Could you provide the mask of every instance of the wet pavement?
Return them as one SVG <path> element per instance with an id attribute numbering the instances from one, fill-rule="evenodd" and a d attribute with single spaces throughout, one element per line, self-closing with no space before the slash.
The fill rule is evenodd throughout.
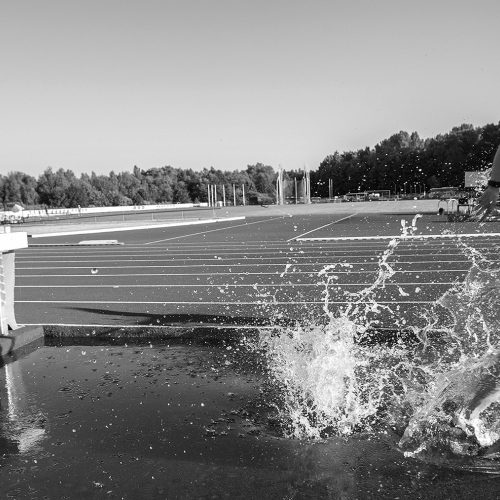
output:
<path id="1" fill-rule="evenodd" d="M 129 345 L 90 345 L 73 340 L 71 345 L 47 345 L 25 353 L 5 364 L 0 373 L 0 467 L 4 498 L 123 498 L 128 499 L 159 498 L 200 499 L 237 498 L 246 499 L 467 498 L 499 498 L 500 479 L 496 476 L 449 465 L 436 465 L 405 457 L 396 447 L 396 438 L 387 434 L 373 435 L 360 434 L 347 438 L 332 438 L 320 441 L 292 440 L 282 436 L 270 398 L 268 376 L 258 357 L 236 343 L 200 344 L 182 343 Z"/>

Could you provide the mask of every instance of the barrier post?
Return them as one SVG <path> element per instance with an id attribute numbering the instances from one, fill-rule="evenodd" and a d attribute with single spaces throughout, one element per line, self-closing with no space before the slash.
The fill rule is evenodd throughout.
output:
<path id="1" fill-rule="evenodd" d="M 22 232 L 10 233 L 10 227 L 5 227 L 6 232 L 0 234 L 0 332 L 1 336 L 7 336 L 9 329 L 14 330 L 19 328 L 15 319 L 14 306 L 15 267 L 15 250 L 28 247 L 26 232 Z"/>

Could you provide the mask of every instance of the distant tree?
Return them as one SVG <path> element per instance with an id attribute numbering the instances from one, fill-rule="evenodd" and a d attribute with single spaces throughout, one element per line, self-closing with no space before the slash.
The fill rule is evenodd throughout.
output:
<path id="1" fill-rule="evenodd" d="M 177 178 L 178 182 L 184 182 L 189 196 L 189 199 L 193 202 L 199 203 L 202 200 L 207 196 L 206 192 L 202 183 L 201 177 L 199 173 L 195 172 L 191 169 L 186 170 L 179 170 Z"/>
<path id="2" fill-rule="evenodd" d="M 18 203 L 25 207 L 36 205 L 38 202 L 38 195 L 36 191 L 36 179 L 33 177 L 21 172 L 11 172 L 4 176 L 0 176 L 0 200 L 4 206 L 8 203 Z"/>
<path id="3" fill-rule="evenodd" d="M 275 173 L 272 167 L 261 163 L 258 163 L 254 165 L 248 165 L 246 171 L 251 181 L 251 187 L 258 193 L 266 194 L 272 196 L 274 196 L 276 188 L 275 184 L 277 175 Z"/>
<path id="4" fill-rule="evenodd" d="M 131 200 L 133 199 L 138 190 L 140 185 L 140 181 L 138 177 L 133 174 L 129 172 L 123 172 L 117 175 L 118 186 L 118 190 L 121 195 Z"/>
<path id="5" fill-rule="evenodd" d="M 492 161 L 496 150 L 500 142 L 500 122 L 497 124 L 488 124 L 480 129 L 478 129 L 478 137 L 476 142 L 472 146 L 466 160 L 466 170 L 471 171 L 483 170 L 491 166 Z"/>
<path id="6" fill-rule="evenodd" d="M 38 179 L 37 192 L 39 196 L 40 203 L 50 207 L 66 207 L 70 206 L 70 185 L 76 181 L 74 173 L 70 170 L 58 169 L 55 173 L 49 166 Z"/>
<path id="7" fill-rule="evenodd" d="M 176 183 L 174 191 L 174 196 L 173 201 L 176 203 L 190 203 L 191 201 L 187 187 L 186 183 L 183 181 L 181 181 Z"/>

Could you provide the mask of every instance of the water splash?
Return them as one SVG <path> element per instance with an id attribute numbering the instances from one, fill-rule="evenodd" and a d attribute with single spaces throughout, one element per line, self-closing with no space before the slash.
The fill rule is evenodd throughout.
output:
<path id="1" fill-rule="evenodd" d="M 496 455 L 497 451 L 488 449 L 500 439 L 500 315 L 498 308 L 500 289 L 499 270 L 491 269 L 491 263 L 475 250 L 462 244 L 465 253 L 471 257 L 472 267 L 463 283 L 452 288 L 439 299 L 438 304 L 450 312 L 453 322 L 433 348 L 434 354 L 429 361 L 418 357 L 419 369 L 427 371 L 428 379 L 420 395 L 408 393 L 407 398 L 414 409 L 400 443 L 407 455 L 417 455 L 447 451 L 455 455 L 469 456 L 482 455 Z M 486 268 L 479 267 L 486 264 Z"/>
<path id="2" fill-rule="evenodd" d="M 471 268 L 464 282 L 454 286 L 425 312 L 426 326 L 406 326 L 413 334 L 413 342 L 374 343 L 369 336 L 370 329 L 377 324 L 377 314 L 391 308 L 377 303 L 376 292 L 386 286 L 386 282 L 395 272 L 388 261 L 409 231 L 391 241 L 379 259 L 378 274 L 373 284 L 356 293 L 349 292 L 349 302 L 343 309 L 331 310 L 330 305 L 330 291 L 337 278 L 338 264 L 327 266 L 318 275 L 324 285 L 322 295 L 324 316 L 315 324 L 262 331 L 255 347 L 265 352 L 270 377 L 276 389 L 275 403 L 286 436 L 297 438 L 322 438 L 334 435 L 348 435 L 358 431 L 377 432 L 390 430 L 397 436 L 398 446 L 407 455 L 423 457 L 435 454 L 466 457 L 486 456 L 497 459 L 500 439 L 500 307 L 500 272 L 477 250 L 460 241 L 458 245 L 471 262 Z M 443 310 L 447 312 L 448 321 L 443 323 Z M 412 235 L 416 229 L 416 218 L 412 224 Z"/>
<path id="3" fill-rule="evenodd" d="M 258 347 L 265 350 L 269 373 L 278 390 L 276 405 L 286 436 L 298 438 L 320 438 L 332 435 L 348 435 L 358 430 L 374 429 L 383 409 L 387 409 L 400 387 L 397 368 L 405 348 L 400 346 L 363 346 L 358 341 L 358 325 L 345 316 L 340 316 L 324 326 L 283 328 L 277 332 L 261 334 Z"/>
<path id="4" fill-rule="evenodd" d="M 397 366 L 407 350 L 403 345 L 372 345 L 369 349 L 362 342 L 372 325 L 372 321 L 355 321 L 360 317 L 367 318 L 369 314 L 388 308 L 377 303 L 374 296 L 376 290 L 385 287 L 385 282 L 395 273 L 388 261 L 400 241 L 393 239 L 379 260 L 379 272 L 373 284 L 356 293 L 348 292 L 349 301 L 343 310 L 336 312 L 330 309 L 330 285 L 338 279 L 336 273 L 338 267 L 349 268 L 351 264 L 341 263 L 327 266 L 317 274 L 324 284 L 323 297 L 323 311 L 327 321 L 323 324 L 280 328 L 272 332 L 268 330 L 261 332 L 257 347 L 266 353 L 269 373 L 277 387 L 280 401 L 277 405 L 287 435 L 298 438 L 309 437 L 322 437 L 334 434 L 348 435 L 356 430 L 370 428 L 375 423 L 382 408 L 386 408 L 399 385 L 397 378 Z M 378 376 L 373 377 L 374 368 Z"/>

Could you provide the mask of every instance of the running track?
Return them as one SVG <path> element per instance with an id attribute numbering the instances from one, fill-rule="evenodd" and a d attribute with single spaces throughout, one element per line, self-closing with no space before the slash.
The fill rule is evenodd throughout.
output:
<path id="1" fill-rule="evenodd" d="M 243 328 L 286 321 L 321 322 L 325 320 L 325 298 L 330 312 L 336 313 L 356 301 L 364 311 L 369 309 L 368 318 L 382 329 L 424 324 L 426 312 L 435 309 L 435 301 L 456 283 L 463 280 L 471 266 L 471 252 L 476 250 L 491 261 L 497 261 L 500 242 L 498 223 L 479 226 L 467 223 L 453 226 L 428 215 L 418 221 L 418 234 L 435 235 L 445 233 L 446 237 L 415 239 L 398 239 L 391 245 L 389 236 L 401 235 L 401 218 L 411 222 L 411 216 L 341 214 L 337 215 L 259 217 L 210 225 L 100 234 L 99 239 L 116 239 L 124 244 L 119 246 L 78 246 L 69 244 L 94 237 L 90 235 L 33 240 L 34 246 L 16 253 L 16 317 L 20 324 L 176 327 L 214 325 Z M 381 280 L 381 268 L 388 278 L 377 287 L 372 286 Z M 472 235 L 460 238 L 453 236 L 455 231 Z M 374 300 L 383 307 L 373 311 Z M 444 313 L 439 321 L 450 321 Z M 319 240 L 315 238 L 337 238 L 333 240 Z M 385 254 L 385 265 L 379 265 Z"/>

